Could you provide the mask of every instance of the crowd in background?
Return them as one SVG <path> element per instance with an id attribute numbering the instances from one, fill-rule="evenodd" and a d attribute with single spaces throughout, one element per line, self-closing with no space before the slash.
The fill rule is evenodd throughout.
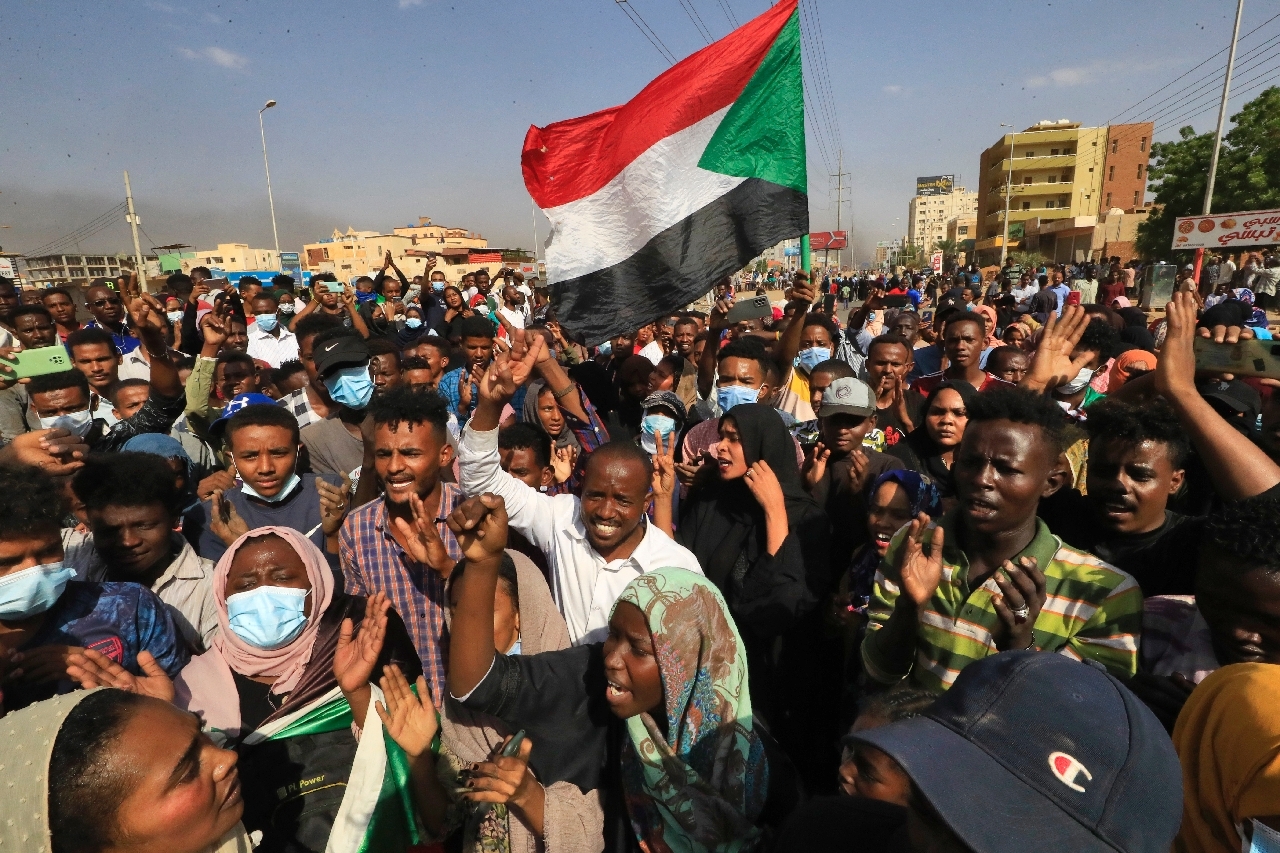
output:
<path id="1" fill-rule="evenodd" d="M 433 259 L 410 281 L 388 255 L 376 276 L 224 281 L 200 266 L 145 293 L 131 276 L 75 291 L 0 286 L 0 685 L 9 737 L 0 739 L 0 843 L 56 851 L 499 851 L 1002 850 L 1237 851 L 1280 838 L 1280 550 L 1280 380 L 1207 374 L 1196 368 L 1196 337 L 1230 343 L 1269 336 L 1280 258 L 1254 254 L 1185 271 L 1163 312 L 1140 307 L 1142 270 L 1112 262 L 934 273 L 747 275 L 713 284 L 707 299 L 598 343 L 559 323 L 547 287 L 508 268 L 449 280 Z M 18 352 L 65 351 L 69 369 L 19 378 Z"/>

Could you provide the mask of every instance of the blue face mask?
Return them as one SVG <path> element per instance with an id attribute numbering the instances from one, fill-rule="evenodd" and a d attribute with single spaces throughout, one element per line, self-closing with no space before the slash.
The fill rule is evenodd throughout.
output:
<path id="1" fill-rule="evenodd" d="M 406 327 L 413 329 L 419 328 L 422 324 L 422 320 L 417 317 L 408 317 L 405 321 Z"/>
<path id="2" fill-rule="evenodd" d="M 443 293 L 445 286 L 445 282 L 433 282 L 431 283 L 432 289 L 435 293 Z"/>
<path id="3" fill-rule="evenodd" d="M 265 332 L 272 332 L 277 326 L 277 316 L 273 313 L 271 314 L 263 314 L 255 315 L 255 321 L 259 329 Z"/>
<path id="4" fill-rule="evenodd" d="M 505 654 L 509 656 L 517 656 L 522 654 L 522 643 L 521 638 L 518 637 L 515 643 Z"/>
<path id="5" fill-rule="evenodd" d="M 612 354 L 612 345 L 611 341 L 606 341 L 598 347 L 599 354 L 607 356 Z"/>
<path id="6" fill-rule="evenodd" d="M 301 482 L 301 477 L 294 472 L 289 478 L 279 492 L 270 497 L 262 495 L 252 488 L 247 481 L 242 481 L 241 486 L 241 491 L 245 494 L 268 503 L 277 503 L 282 501 L 294 492 L 296 488 Z"/>
<path id="7" fill-rule="evenodd" d="M 271 650 L 284 646 L 300 634 L 306 626 L 305 603 L 309 590 L 270 586 L 264 586 L 246 592 L 234 594 L 226 599 L 229 627 L 240 639 L 260 649 Z"/>
<path id="8" fill-rule="evenodd" d="M 716 396 L 717 403 L 722 412 L 727 412 L 735 406 L 742 404 L 749 404 L 758 402 L 759 390 L 739 385 L 717 387 Z"/>
<path id="9" fill-rule="evenodd" d="M 38 565 L 10 574 L 0 579 L 0 619 L 13 620 L 28 618 L 47 611 L 62 595 L 68 582 L 75 577 L 75 569 L 66 567 L 60 562 Z"/>
<path id="10" fill-rule="evenodd" d="M 377 294 L 373 292 L 367 292 L 357 290 L 355 296 L 358 304 L 362 304 L 374 301 L 377 299 Z"/>
<path id="11" fill-rule="evenodd" d="M 332 399 L 336 402 L 354 410 L 362 410 L 366 408 L 374 392 L 374 385 L 366 364 L 340 369 L 324 379 L 324 384 Z"/>
<path id="12" fill-rule="evenodd" d="M 644 416 L 641 423 L 641 428 L 643 432 L 649 435 L 661 435 L 665 438 L 674 432 L 676 427 L 676 423 L 674 419 L 669 416 L 658 414 Z"/>
<path id="13" fill-rule="evenodd" d="M 175 311 L 167 312 L 167 316 L 171 323 L 179 323 L 183 320 L 184 314 L 180 309 L 179 311 Z"/>
<path id="14" fill-rule="evenodd" d="M 807 375 L 818 364 L 831 358 L 831 349 L 824 347 L 813 347 L 799 351 L 793 362 L 794 366 L 800 369 Z"/>

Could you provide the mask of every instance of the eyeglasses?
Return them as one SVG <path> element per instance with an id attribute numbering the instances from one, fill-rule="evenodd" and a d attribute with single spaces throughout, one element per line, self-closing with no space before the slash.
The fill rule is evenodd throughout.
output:
<path id="1" fill-rule="evenodd" d="M 91 307 L 95 307 L 99 308 L 108 305 L 123 305 L 123 300 L 119 297 L 110 297 L 94 301 L 89 303 Z"/>

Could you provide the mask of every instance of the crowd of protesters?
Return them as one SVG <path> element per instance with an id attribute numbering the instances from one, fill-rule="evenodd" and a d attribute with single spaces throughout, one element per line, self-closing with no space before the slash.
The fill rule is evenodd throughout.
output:
<path id="1" fill-rule="evenodd" d="M 680 308 L 601 343 L 559 324 L 546 287 L 508 268 L 450 279 L 432 260 L 410 281 L 388 255 L 377 273 L 344 284 L 331 275 L 227 283 L 200 266 L 144 293 L 133 278 L 28 292 L 0 277 L 0 707 L 8 735 L 0 738 L 0 845 L 59 853 L 113 851 L 769 851 L 1271 851 L 1280 834 L 1280 648 L 1280 381 L 1198 373 L 1194 341 L 1265 337 L 1280 259 L 1213 260 L 1207 288 L 1188 276 L 1163 312 L 1140 309 L 1133 268 L 1087 264 L 983 275 L 795 276 L 715 285 L 703 311 Z M 63 347 L 71 369 L 19 379 L 14 353 Z M 757 311 L 750 290 L 783 297 Z"/>

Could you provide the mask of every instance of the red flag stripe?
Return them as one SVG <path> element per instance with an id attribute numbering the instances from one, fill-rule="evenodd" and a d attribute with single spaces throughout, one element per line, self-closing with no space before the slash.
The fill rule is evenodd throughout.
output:
<path id="1" fill-rule="evenodd" d="M 739 96 L 797 6 L 798 0 L 783 0 L 763 14 L 664 72 L 628 103 L 579 118 L 554 123 L 542 129 L 531 125 L 523 145 L 522 164 L 526 187 L 537 204 L 545 210 L 594 194 L 654 143 L 688 127 L 732 103 Z"/>

